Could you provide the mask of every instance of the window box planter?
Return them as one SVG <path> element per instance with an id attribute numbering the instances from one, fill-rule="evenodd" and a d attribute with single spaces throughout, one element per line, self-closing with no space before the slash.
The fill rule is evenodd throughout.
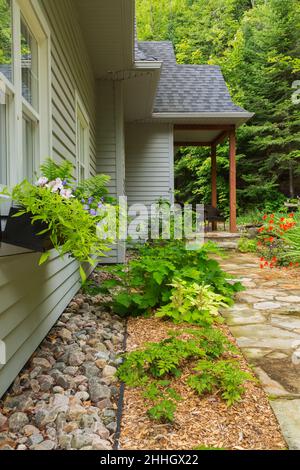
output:
<path id="1" fill-rule="evenodd" d="M 13 216 L 22 210 L 17 207 L 11 207 L 9 210 L 8 215 L 1 215 L 1 224 L 2 230 L 1 235 L 1 242 L 38 252 L 44 252 L 54 247 L 53 246 L 50 239 L 49 231 L 41 235 L 37 235 L 43 230 L 47 229 L 47 225 L 45 223 L 37 221 L 33 224 L 31 222 L 31 216 L 29 213 L 16 217 Z"/>

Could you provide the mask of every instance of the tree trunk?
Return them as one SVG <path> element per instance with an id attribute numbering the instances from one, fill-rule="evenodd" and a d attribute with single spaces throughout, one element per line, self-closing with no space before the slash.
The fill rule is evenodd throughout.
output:
<path id="1" fill-rule="evenodd" d="M 293 169 L 293 165 L 291 160 L 289 163 L 289 184 L 290 198 L 294 199 L 294 186 Z"/>

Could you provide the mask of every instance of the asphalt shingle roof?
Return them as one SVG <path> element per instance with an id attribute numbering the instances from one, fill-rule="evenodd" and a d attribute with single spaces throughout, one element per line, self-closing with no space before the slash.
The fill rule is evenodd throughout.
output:
<path id="1" fill-rule="evenodd" d="M 215 112 L 225 113 L 246 111 L 233 103 L 220 68 L 219 66 L 203 65 L 185 65 L 177 64 L 173 46 L 171 42 L 167 41 L 159 42 L 138 42 L 136 46 L 136 60 L 156 60 L 162 62 L 161 78 L 159 83 L 153 113 L 192 113 Z"/>

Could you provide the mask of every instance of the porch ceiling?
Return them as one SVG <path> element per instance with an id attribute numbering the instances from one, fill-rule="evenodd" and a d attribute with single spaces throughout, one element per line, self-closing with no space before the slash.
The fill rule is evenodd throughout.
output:
<path id="1" fill-rule="evenodd" d="M 111 78 L 111 74 L 118 71 L 131 69 L 134 63 L 134 0 L 111 0 L 107 1 L 101 0 L 74 0 L 80 25 L 91 60 L 96 78 Z"/>
<path id="2" fill-rule="evenodd" d="M 223 122 L 219 118 L 214 120 L 208 120 L 205 122 L 175 123 L 174 126 L 174 142 L 175 146 L 206 146 L 217 145 L 227 138 L 230 132 L 233 131 L 248 119 L 243 121 L 237 120 L 236 122 L 230 121 L 230 123 L 223 120 Z"/>

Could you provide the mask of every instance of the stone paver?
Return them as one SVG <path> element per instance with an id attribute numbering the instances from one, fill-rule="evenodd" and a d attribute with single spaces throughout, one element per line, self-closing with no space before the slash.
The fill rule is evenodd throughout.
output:
<path id="1" fill-rule="evenodd" d="M 244 254 L 231 252 L 228 258 L 220 260 L 223 269 L 242 282 L 246 290 L 238 294 L 235 305 L 231 308 L 222 312 L 231 331 L 248 360 L 252 364 L 263 387 L 270 398 L 272 407 L 281 427 L 284 436 L 290 449 L 300 450 L 300 286 L 299 279 L 292 279 L 277 270 L 259 270 L 259 264 L 254 255 Z"/>

